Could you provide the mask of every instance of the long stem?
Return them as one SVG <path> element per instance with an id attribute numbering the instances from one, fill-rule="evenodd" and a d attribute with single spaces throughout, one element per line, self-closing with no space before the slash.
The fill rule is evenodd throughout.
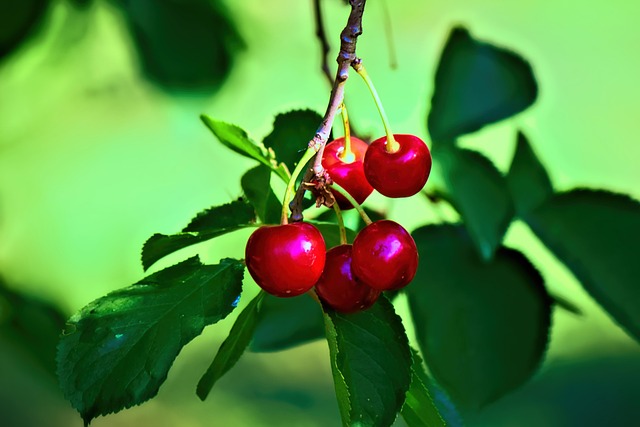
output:
<path id="1" fill-rule="evenodd" d="M 313 148 L 308 148 L 296 166 L 287 185 L 287 186 L 283 200 L 282 213 L 281 220 L 281 224 L 287 224 L 288 222 L 289 201 L 291 198 L 295 184 L 299 175 L 309 161 L 316 153 Z"/>
<path id="2" fill-rule="evenodd" d="M 340 207 L 339 208 L 338 203 L 334 203 L 333 207 L 338 221 L 340 240 L 341 245 L 347 244 L 347 240 L 346 231 L 343 218 Z"/>
<path id="3" fill-rule="evenodd" d="M 382 103 L 373 83 L 361 61 L 354 61 L 353 67 L 356 72 L 363 78 L 374 100 L 384 126 L 387 139 L 385 146 L 387 152 L 392 153 L 397 151 L 400 147 L 393 135 Z"/>
<path id="4" fill-rule="evenodd" d="M 372 223 L 372 221 L 358 202 L 343 188 L 334 181 L 331 185 L 331 189 L 336 191 L 348 200 L 360 215 L 364 222 L 368 225 Z"/>
<path id="5" fill-rule="evenodd" d="M 343 123 L 344 129 L 344 151 L 337 156 L 345 163 L 353 163 L 355 160 L 355 156 L 351 149 L 351 139 L 350 124 L 347 110 L 344 102 L 341 107 L 341 115 Z"/>

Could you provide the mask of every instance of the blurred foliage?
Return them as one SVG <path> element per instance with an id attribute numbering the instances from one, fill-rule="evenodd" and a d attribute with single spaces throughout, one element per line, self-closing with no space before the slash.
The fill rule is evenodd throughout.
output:
<path id="1" fill-rule="evenodd" d="M 0 15 L 0 62 L 7 56 L 28 40 L 42 25 L 43 20 L 51 4 L 51 0 L 24 0 L 20 1 L 10 0 L 2 0 L 0 3 L 0 9 L 2 12 Z"/>

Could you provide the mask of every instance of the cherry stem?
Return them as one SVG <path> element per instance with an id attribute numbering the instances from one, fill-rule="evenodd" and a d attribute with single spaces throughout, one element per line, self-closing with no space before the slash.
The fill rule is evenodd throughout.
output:
<path id="1" fill-rule="evenodd" d="M 347 110 L 344 102 L 341 107 L 341 115 L 343 123 L 344 129 L 344 150 L 337 156 L 345 163 L 353 163 L 355 160 L 355 156 L 351 149 L 351 136 L 349 119 Z"/>
<path id="2" fill-rule="evenodd" d="M 345 225 L 344 227 L 344 222 L 341 210 L 337 202 L 332 205 L 335 212 L 338 221 L 340 240 L 341 245 L 347 244 L 347 239 Z"/>
<path id="3" fill-rule="evenodd" d="M 343 188 L 334 181 L 331 185 L 331 189 L 336 191 L 348 200 L 357 211 L 367 226 L 372 223 L 372 221 L 358 202 Z"/>
<path id="4" fill-rule="evenodd" d="M 308 148 L 296 166 L 287 185 L 287 186 L 283 200 L 282 213 L 281 220 L 281 224 L 288 224 L 289 201 L 291 198 L 295 184 L 299 175 L 309 161 L 316 153 L 313 148 Z"/>
<path id="5" fill-rule="evenodd" d="M 386 141 L 385 148 L 388 153 L 396 152 L 400 147 L 398 143 L 395 139 L 392 132 L 382 103 L 373 83 L 364 66 L 361 60 L 356 60 L 352 66 L 357 73 L 363 78 L 373 98 L 381 118 L 385 131 L 387 139 Z"/>

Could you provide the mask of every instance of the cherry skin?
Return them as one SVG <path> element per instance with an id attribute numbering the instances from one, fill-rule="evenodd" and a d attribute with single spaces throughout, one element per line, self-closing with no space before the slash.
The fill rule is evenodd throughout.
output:
<path id="1" fill-rule="evenodd" d="M 381 220 L 366 226 L 356 237 L 353 243 L 352 262 L 353 273 L 362 282 L 375 289 L 383 291 L 388 290 L 397 290 L 407 285 L 414 278 L 418 265 L 418 254 L 415 242 L 409 233 L 398 223 L 388 220 Z"/>
<path id="2" fill-rule="evenodd" d="M 324 271 L 315 286 L 316 292 L 319 298 L 328 306 L 334 310 L 343 313 L 351 313 L 364 310 L 370 307 L 377 299 L 381 292 L 366 285 L 361 282 L 353 275 L 351 266 L 352 256 L 352 245 L 344 244 L 331 249 L 327 252 Z"/>
<path id="3" fill-rule="evenodd" d="M 344 137 L 340 137 L 326 144 L 323 155 L 322 165 L 327 171 L 332 180 L 343 188 L 361 205 L 373 191 L 373 187 L 365 177 L 363 164 L 363 160 L 368 147 L 367 143 L 355 137 L 350 137 L 352 155 L 342 158 L 344 151 Z M 334 191 L 333 193 L 339 206 L 343 211 L 354 207 L 341 195 Z"/>
<path id="4" fill-rule="evenodd" d="M 281 297 L 293 297 L 304 293 L 311 289 L 320 277 L 324 267 L 326 255 L 326 249 L 323 237 L 317 228 L 310 224 L 301 222 L 283 225 L 269 226 L 263 226 L 257 229 L 248 239 L 245 251 L 246 264 L 249 272 L 258 285 L 267 292 L 273 295 Z"/>
<path id="5" fill-rule="evenodd" d="M 432 163 L 430 151 L 424 142 L 419 138 L 413 135 L 403 134 L 397 134 L 393 136 L 399 145 L 398 150 L 388 153 L 386 147 L 387 136 L 379 138 L 370 144 L 364 159 L 364 173 L 370 184 L 379 192 L 385 196 L 393 198 L 408 197 L 418 193 L 424 186 L 430 174 Z"/>

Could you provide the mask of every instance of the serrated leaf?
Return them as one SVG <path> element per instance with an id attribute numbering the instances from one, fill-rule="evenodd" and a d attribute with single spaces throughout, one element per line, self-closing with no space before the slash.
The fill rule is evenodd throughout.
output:
<path id="1" fill-rule="evenodd" d="M 289 179 L 289 172 L 284 164 L 278 162 L 264 146 L 253 141 L 244 130 L 237 126 L 220 121 L 212 119 L 203 114 L 200 118 L 222 144 L 234 151 L 244 156 L 258 161 L 272 170 L 286 183 Z"/>
<path id="2" fill-rule="evenodd" d="M 543 165 L 537 157 L 525 135 L 519 131 L 517 139 L 517 146 L 511 166 L 506 178 L 509 189 L 517 212 L 521 215 L 525 214 L 539 205 L 549 198 L 553 193 L 553 188 L 548 175 Z"/>
<path id="3" fill-rule="evenodd" d="M 60 340 L 57 357 L 58 375 L 65 396 L 81 414 L 86 424 L 97 416 L 119 411 L 144 402 L 156 395 L 177 355 L 186 344 L 201 333 L 204 327 L 225 318 L 234 308 L 241 291 L 244 265 L 240 260 L 225 259 L 216 265 L 204 265 L 195 257 L 149 276 L 129 287 L 111 293 L 89 304 L 69 319 L 69 327 Z"/>
<path id="4" fill-rule="evenodd" d="M 465 224 L 478 251 L 485 260 L 491 259 L 496 249 L 501 243 L 505 233 L 514 216 L 514 207 L 505 179 L 488 158 L 477 152 L 470 150 L 444 146 L 434 150 L 434 155 L 440 163 L 443 169 L 443 173 L 449 193 L 449 200 L 459 212 Z"/>
<path id="5" fill-rule="evenodd" d="M 265 293 L 261 291 L 247 306 L 240 314 L 232 327 L 228 336 L 221 345 L 213 361 L 199 382 L 196 391 L 198 396 L 201 400 L 205 400 L 216 382 L 234 366 L 241 357 L 251 340 L 259 321 L 260 309 L 260 305 Z"/>
<path id="6" fill-rule="evenodd" d="M 325 313 L 326 334 L 329 345 L 332 371 L 343 424 L 347 426 L 390 426 L 394 421 L 404 402 L 411 380 L 411 355 L 405 331 L 400 318 L 394 311 L 392 304 L 382 295 L 377 303 L 370 309 L 353 314 Z"/>
<path id="7" fill-rule="evenodd" d="M 543 359 L 549 333 L 552 301 L 545 290 L 542 277 L 521 253 L 504 247 L 500 248 L 491 262 L 480 260 L 464 227 L 458 225 L 439 225 L 419 228 L 412 233 L 421 256 L 415 279 L 407 289 L 409 304 L 422 354 L 435 378 L 461 406 L 477 409 L 495 400 L 528 380 L 538 367 Z"/>
<path id="8" fill-rule="evenodd" d="M 295 166 L 307 149 L 309 142 L 314 136 L 323 119 L 321 115 L 311 110 L 306 109 L 304 110 L 295 110 L 282 114 L 278 114 L 275 119 L 272 132 L 264 138 L 263 142 L 266 147 L 273 149 L 279 161 L 285 163 L 290 171 L 294 170 Z"/>
<path id="9" fill-rule="evenodd" d="M 447 426 L 436 405 L 426 384 L 428 380 L 427 375 L 422 364 L 422 360 L 416 350 L 411 348 L 412 359 L 411 376 L 411 383 L 406 395 L 406 399 L 401 411 L 403 418 L 409 427 L 442 427 Z"/>
<path id="10" fill-rule="evenodd" d="M 253 338 L 249 349 L 254 352 L 271 352 L 284 350 L 322 338 L 324 334 L 324 324 L 320 307 L 309 295 L 304 294 L 293 298 L 280 298 L 270 295 L 265 295 L 261 305 L 260 314 L 260 321 L 255 330 Z"/>
<path id="11" fill-rule="evenodd" d="M 592 296 L 630 335 L 640 342 L 640 264 L 637 259 L 640 252 L 640 203 L 624 195 L 599 190 L 577 189 L 564 193 L 556 194 L 538 208 L 525 215 L 525 220 L 534 232 L 542 241 L 573 273 Z"/>
<path id="12" fill-rule="evenodd" d="M 246 197 L 255 208 L 257 214 L 263 223 L 268 224 L 280 224 L 282 205 L 272 190 L 270 185 L 271 169 L 263 165 L 260 165 L 244 173 L 241 179 L 241 186 Z"/>
<path id="13" fill-rule="evenodd" d="M 144 243 L 141 258 L 144 270 L 146 270 L 157 261 L 170 254 L 184 248 L 243 228 L 255 226 L 255 214 L 253 206 L 243 199 L 239 199 L 230 203 L 210 208 L 201 212 L 179 233 L 171 235 L 155 234 Z"/>
<path id="14" fill-rule="evenodd" d="M 534 102 L 537 96 L 537 84 L 531 67 L 528 62 L 512 51 L 473 39 L 465 28 L 457 27 L 452 30 L 442 53 L 435 77 L 435 86 L 428 118 L 428 129 L 434 143 L 452 142 L 461 135 L 476 131 L 488 124 L 496 122 L 514 115 L 524 110 Z"/>
<path id="15" fill-rule="evenodd" d="M 120 0 L 113 3 L 121 8 L 139 58 L 142 69 L 147 78 L 165 90 L 174 91 L 207 91 L 207 95 L 221 86 L 230 72 L 236 56 L 245 46 L 234 24 L 220 1 L 202 0 L 146 0 L 126 1 Z"/>

